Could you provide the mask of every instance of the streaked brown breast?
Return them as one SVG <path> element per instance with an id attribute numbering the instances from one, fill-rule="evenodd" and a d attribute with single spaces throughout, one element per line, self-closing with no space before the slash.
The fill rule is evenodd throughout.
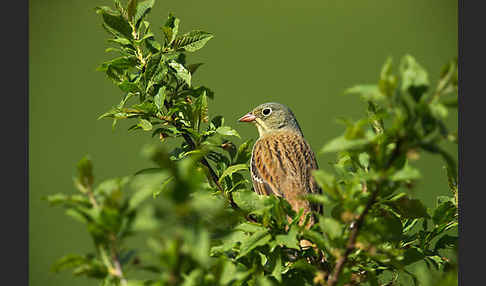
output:
<path id="1" fill-rule="evenodd" d="M 257 141 L 253 148 L 251 162 L 251 172 L 254 189 L 259 195 L 273 195 L 284 197 L 297 213 L 301 207 L 306 212 L 312 211 L 321 212 L 320 207 L 300 198 L 301 195 L 312 193 L 322 193 L 311 174 L 311 171 L 318 168 L 314 153 L 307 142 L 300 134 L 290 131 L 280 131 L 265 136 Z"/>

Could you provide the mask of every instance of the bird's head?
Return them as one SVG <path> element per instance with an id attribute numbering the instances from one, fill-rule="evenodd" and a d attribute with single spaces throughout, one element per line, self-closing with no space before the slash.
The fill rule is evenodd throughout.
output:
<path id="1" fill-rule="evenodd" d="M 292 111 L 286 106 L 282 104 L 278 103 L 265 103 L 258 106 L 248 113 L 239 119 L 240 122 L 250 122 L 256 125 L 259 133 L 260 137 L 278 131 L 285 131 L 283 130 L 298 132 L 296 133 L 303 134 Z"/>

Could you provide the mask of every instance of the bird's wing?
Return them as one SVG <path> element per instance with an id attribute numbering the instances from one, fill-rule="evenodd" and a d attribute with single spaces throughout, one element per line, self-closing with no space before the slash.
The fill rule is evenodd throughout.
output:
<path id="1" fill-rule="evenodd" d="M 287 199 L 294 209 L 298 209 L 302 207 L 307 210 L 311 208 L 317 211 L 321 211 L 314 206 L 299 198 L 302 195 L 310 193 L 320 193 L 320 189 L 315 182 L 311 174 L 312 170 L 317 169 L 317 164 L 314 154 L 309 145 L 301 135 L 293 132 L 280 132 L 261 138 L 255 143 L 252 154 L 251 165 L 251 171 L 253 183 L 256 192 L 261 195 L 274 195 L 283 197 Z"/>

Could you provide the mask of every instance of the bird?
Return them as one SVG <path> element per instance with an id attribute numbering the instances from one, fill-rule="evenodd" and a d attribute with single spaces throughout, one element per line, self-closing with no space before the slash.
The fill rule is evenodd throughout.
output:
<path id="1" fill-rule="evenodd" d="M 312 175 L 312 171 L 318 169 L 315 155 L 309 144 L 305 139 L 300 127 L 292 111 L 285 105 L 274 102 L 260 104 L 237 121 L 251 123 L 256 126 L 259 136 L 253 147 L 250 162 L 250 170 L 254 191 L 259 195 L 272 195 L 285 198 L 297 214 L 302 207 L 304 211 L 304 219 L 307 213 L 311 213 L 310 220 L 305 227 L 310 228 L 315 222 L 315 213 L 322 213 L 322 205 L 312 203 L 301 196 L 308 194 L 320 194 L 322 191 Z M 299 222 L 302 226 L 303 220 Z"/>

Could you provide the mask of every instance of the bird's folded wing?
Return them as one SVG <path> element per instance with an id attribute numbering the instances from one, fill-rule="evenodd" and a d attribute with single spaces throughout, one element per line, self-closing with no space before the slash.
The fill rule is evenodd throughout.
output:
<path id="1" fill-rule="evenodd" d="M 312 177 L 311 171 L 318 168 L 315 157 L 310 147 L 303 137 L 298 134 L 289 132 L 287 133 L 280 133 L 262 138 L 255 143 L 251 163 L 251 168 L 252 178 L 255 190 L 258 194 L 265 195 L 277 195 L 291 200 L 301 195 L 309 193 L 319 193 L 320 191 Z"/>

